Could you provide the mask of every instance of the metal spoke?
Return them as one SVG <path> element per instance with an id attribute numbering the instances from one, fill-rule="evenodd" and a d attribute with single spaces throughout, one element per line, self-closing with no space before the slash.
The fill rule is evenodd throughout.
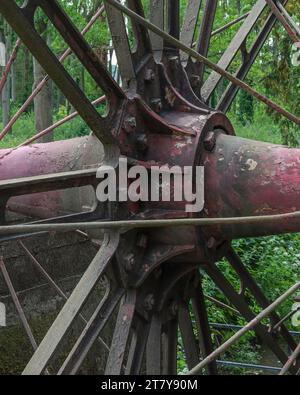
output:
<path id="1" fill-rule="evenodd" d="M 211 34 L 213 30 L 214 21 L 218 2 L 217 0 L 206 0 L 206 3 L 202 21 L 200 29 L 198 42 L 196 48 L 197 52 L 207 58 L 211 38 Z M 197 65 L 197 73 L 200 80 L 200 86 L 202 86 L 205 65 L 202 62 Z"/>
<path id="2" fill-rule="evenodd" d="M 285 29 L 289 36 L 294 42 L 294 43 L 298 43 L 300 39 L 300 35 L 298 38 L 298 35 L 291 27 L 288 22 L 282 14 L 277 6 L 273 0 L 266 0 L 267 3 L 278 20 L 282 25 Z"/>
<path id="3" fill-rule="evenodd" d="M 106 3 L 105 6 L 106 13 L 109 26 L 113 43 L 114 49 L 116 53 L 119 68 L 122 80 L 122 85 L 125 90 L 132 89 L 136 90 L 135 83 L 136 77 L 129 44 L 125 23 L 122 12 L 121 12 L 114 7 Z"/>
<path id="4" fill-rule="evenodd" d="M 68 299 L 68 297 L 47 272 L 41 265 L 38 261 L 21 240 L 18 240 L 18 243 L 24 251 L 34 265 L 40 273 L 57 293 L 59 295 L 65 300 L 65 303 Z M 102 338 L 99 338 L 100 343 L 107 349 L 109 350 L 109 349 L 107 345 Z M 87 324 L 87 322 L 85 318 L 80 313 L 79 317 L 81 321 L 85 324 Z M 102 304 L 105 300 L 106 298 L 106 294 L 103 298 Z"/>
<path id="5" fill-rule="evenodd" d="M 10 120 L 6 126 L 3 129 L 0 134 L 0 139 L 4 138 L 4 137 L 11 129 L 20 117 L 28 108 L 33 102 L 34 100 L 44 88 L 49 80 L 49 75 L 46 75 L 41 81 L 35 88 L 27 99 L 20 108 Z M 104 5 L 97 10 L 97 11 L 86 26 L 81 32 L 83 35 L 90 31 L 93 26 L 97 20 L 102 14 L 104 10 Z M 66 59 L 72 52 L 69 47 L 62 55 L 58 60 L 63 63 Z"/>
<path id="6" fill-rule="evenodd" d="M 188 305 L 184 303 L 180 305 L 179 312 L 179 325 L 183 343 L 186 358 L 187 362 L 188 368 L 191 369 L 199 362 L 199 351 L 193 330 L 193 327 L 189 311 Z"/>
<path id="7" fill-rule="evenodd" d="M 177 39 L 179 39 L 180 33 L 180 7 L 179 0 L 167 0 L 167 29 L 168 33 L 173 37 Z"/>
<path id="8" fill-rule="evenodd" d="M 236 34 L 219 61 L 217 65 L 226 71 L 230 65 L 243 44 L 260 17 L 266 6 L 265 0 L 258 0 L 252 9 L 249 15 L 245 20 L 243 24 Z M 212 72 L 211 74 L 205 82 L 201 90 L 201 94 L 203 98 L 206 102 L 209 100 L 216 88 L 221 79 L 221 75 L 216 72 Z"/>
<path id="9" fill-rule="evenodd" d="M 274 25 L 276 21 L 276 18 L 272 12 L 266 20 L 262 28 L 256 38 L 249 51 L 247 56 L 243 58 L 243 63 L 238 70 L 235 76 L 241 80 L 244 80 L 248 74 L 250 70 L 261 50 L 263 46 L 267 40 Z M 220 111 L 226 112 L 230 109 L 231 105 L 239 90 L 238 86 L 232 83 L 230 83 L 226 89 L 219 102 L 216 109 Z M 284 4 L 288 1 L 284 0 Z"/>
<path id="10" fill-rule="evenodd" d="M 173 45 L 182 50 L 186 52 L 192 57 L 199 61 L 204 63 L 213 70 L 219 74 L 240 87 L 251 95 L 291 121 L 300 126 L 300 118 L 292 114 L 288 111 L 284 109 L 274 102 L 258 92 L 243 81 L 240 80 L 224 69 L 211 61 L 204 56 L 198 53 L 192 49 L 186 46 L 178 40 L 171 36 L 154 25 L 131 10 L 119 3 L 114 0 L 103 0 L 113 5 L 120 10 L 134 19 L 138 21 L 143 25 Z"/>
<path id="11" fill-rule="evenodd" d="M 154 314 L 152 318 L 151 323 L 148 339 L 146 350 L 146 369 L 147 375 L 161 375 L 161 346 L 162 324 L 162 319 L 161 315 Z"/>
<path id="12" fill-rule="evenodd" d="M 264 310 L 255 317 L 250 320 L 242 329 L 237 332 L 229 339 L 211 354 L 197 365 L 197 366 L 188 373 L 190 375 L 198 373 L 210 362 L 214 360 L 221 354 L 224 352 L 233 344 L 249 331 L 256 328 L 256 330 L 260 326 L 260 322 L 265 318 L 275 309 L 288 298 L 300 288 L 300 283 L 298 282 L 287 291 L 274 302 Z M 287 357 L 285 357 L 284 364 L 287 360 Z"/>
<path id="13" fill-rule="evenodd" d="M 200 349 L 200 354 L 203 359 L 213 352 L 213 348 L 210 327 L 207 312 L 203 291 L 202 286 L 202 280 L 200 277 L 198 284 L 193 294 L 192 301 L 193 311 L 195 315 L 198 332 Z M 217 375 L 217 365 L 215 361 L 213 361 L 208 365 L 207 370 L 208 374 L 213 375 Z"/>
<path id="14" fill-rule="evenodd" d="M 80 368 L 89 351 L 99 336 L 102 330 L 105 326 L 119 302 L 125 291 L 121 287 L 110 293 L 104 302 L 104 303 L 101 302 L 88 322 L 84 330 L 76 342 L 68 356 L 59 371 L 57 375 L 75 375 Z"/>
<path id="15" fill-rule="evenodd" d="M 236 225 L 273 224 L 280 223 L 285 220 L 297 220 L 300 216 L 300 212 L 291 212 L 293 213 L 284 214 L 260 216 L 221 218 L 198 218 L 176 219 L 164 219 L 158 220 L 154 219 L 144 220 L 134 220 L 112 221 L 61 223 L 25 224 L 18 225 L 0 226 L 0 235 L 7 235 L 24 233 L 58 231 L 63 232 L 70 231 L 98 229 L 117 229 L 126 230 L 142 228 L 175 227 L 187 225 L 196 226 L 232 225 Z"/>
<path id="16" fill-rule="evenodd" d="M 202 0 L 189 0 L 186 9 L 182 29 L 181 28 L 180 41 L 182 42 L 187 46 L 192 47 L 195 33 L 197 25 L 200 8 L 201 8 Z M 181 60 L 184 64 L 188 60 L 188 56 L 185 52 L 181 52 Z"/>
<path id="17" fill-rule="evenodd" d="M 248 271 L 244 264 L 242 262 L 240 258 L 235 252 L 231 246 L 226 254 L 226 258 L 237 273 L 244 284 L 252 293 L 255 298 L 262 308 L 267 308 L 270 304 L 270 302 L 263 293 L 262 291 Z M 288 330 L 285 325 L 281 325 L 281 334 L 291 349 L 293 349 L 296 347 L 296 343 L 292 336 L 290 335 Z M 280 317 L 275 313 L 277 312 L 273 312 L 270 316 L 272 318 L 274 325 L 280 321 Z"/>
<path id="18" fill-rule="evenodd" d="M 141 373 L 141 369 L 143 360 L 144 353 L 147 343 L 149 332 L 150 326 L 148 322 L 141 321 L 143 319 L 138 319 L 131 343 L 129 351 L 129 355 L 127 361 L 126 369 L 125 374 L 128 375 L 137 375 Z"/>
<path id="19" fill-rule="evenodd" d="M 23 10 L 13 1 L 9 0 L 3 0 L 0 4 L 0 10 L 2 14 L 34 56 L 70 102 L 87 124 L 101 140 L 105 144 L 114 144 L 114 138 L 107 129 L 103 120 L 79 87 L 66 71 L 59 61 L 49 48 L 45 42 L 36 31 L 33 26 L 31 21 L 26 17 Z M 70 47 L 74 50 L 75 41 L 80 37 L 78 44 L 82 44 L 80 55 L 83 64 L 92 68 L 94 77 L 98 80 L 104 82 L 103 87 L 108 93 L 114 93 L 115 97 L 114 102 L 109 94 L 111 102 L 117 105 L 120 100 L 124 99 L 123 93 L 110 76 L 109 78 L 106 70 L 102 73 L 103 66 L 98 59 L 94 56 L 82 37 L 65 17 L 66 27 L 70 27 L 73 32 L 72 37 L 76 38 Z M 52 2 L 42 2 L 43 8 L 51 16 L 52 5 L 54 8 L 54 1 Z M 59 7 L 56 5 L 55 9 L 58 9 L 58 15 L 62 14 Z M 58 18 L 53 17 L 58 23 Z M 85 56 L 89 53 L 89 57 Z M 114 116 L 117 114 L 109 114 Z M 66 37 L 68 42 L 70 40 Z M 117 108 L 113 106 L 110 108 Z"/>
<path id="20" fill-rule="evenodd" d="M 165 375 L 177 375 L 177 352 L 178 330 L 178 320 L 176 316 L 175 318 L 170 320 L 165 324 L 165 328 L 162 335 L 162 359 L 163 363 L 162 368 L 162 373 Z"/>
<path id="21" fill-rule="evenodd" d="M 162 30 L 164 29 L 164 20 L 165 22 L 164 13 L 164 8 L 165 0 L 154 0 L 150 1 L 150 20 L 152 24 L 153 24 Z M 164 45 L 164 40 L 158 35 L 150 31 L 150 33 L 149 33 L 155 60 L 158 62 L 160 62 L 162 58 L 163 49 Z"/>
<path id="22" fill-rule="evenodd" d="M 2 258 L 0 258 L 0 267 L 3 277 L 8 288 L 13 301 L 23 326 L 30 341 L 32 347 L 34 351 L 37 349 L 37 343 L 35 339 L 31 329 L 24 312 L 16 292 L 13 286 L 12 282 L 8 273 L 4 262 Z"/>
<path id="23" fill-rule="evenodd" d="M 218 287 L 231 302 L 240 312 L 245 319 L 252 322 L 255 316 L 242 296 L 237 293 L 229 282 L 215 264 L 209 264 L 204 267 L 207 273 L 212 279 Z M 256 323 L 255 330 L 257 334 L 277 357 L 283 364 L 287 361 L 287 355 L 278 344 L 273 337 L 263 325 L 254 320 Z M 211 355 L 214 355 L 214 351 Z"/>
<path id="24" fill-rule="evenodd" d="M 115 329 L 112 341 L 111 347 L 106 366 L 105 373 L 107 375 L 117 375 L 121 374 L 125 356 L 126 348 L 129 339 L 130 331 L 131 330 L 134 317 L 136 301 L 136 290 L 128 290 L 125 299 L 121 304 L 118 315 Z"/>
<path id="25" fill-rule="evenodd" d="M 105 235 L 103 243 L 98 253 L 85 272 L 66 303 L 59 314 L 35 353 L 27 365 L 23 373 L 25 375 L 33 375 L 40 374 L 45 368 L 73 322 L 78 315 L 83 305 L 97 283 L 99 279 L 104 273 L 111 259 L 114 254 L 119 243 L 119 234 L 116 232 L 110 232 Z"/>
<path id="26" fill-rule="evenodd" d="M 146 56 L 148 58 L 152 53 L 151 41 L 149 35 L 148 30 L 141 25 L 132 20 L 131 21 L 136 40 L 136 47 L 133 56 L 136 72 L 142 67 L 143 60 Z M 142 5 L 141 0 L 126 0 L 129 8 L 133 10 L 136 13 L 144 17 L 144 10 Z"/>

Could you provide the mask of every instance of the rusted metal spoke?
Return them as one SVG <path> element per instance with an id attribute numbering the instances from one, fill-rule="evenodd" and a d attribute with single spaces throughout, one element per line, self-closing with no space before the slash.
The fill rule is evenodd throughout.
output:
<path id="1" fill-rule="evenodd" d="M 135 66 L 136 72 L 141 66 L 144 58 L 149 56 L 152 52 L 152 48 L 148 30 L 143 26 L 133 20 L 131 21 L 136 40 L 136 48 L 134 49 L 133 58 Z M 132 9 L 136 13 L 144 17 L 144 11 L 143 6 L 141 0 L 127 0 L 128 8 Z"/>
<path id="2" fill-rule="evenodd" d="M 291 355 L 286 363 L 283 367 L 279 374 L 281 377 L 281 375 L 285 375 L 290 369 L 297 360 L 300 355 L 300 344 L 298 344 L 298 345 L 294 351 Z M 298 372 L 297 373 L 298 375 Z"/>
<path id="3" fill-rule="evenodd" d="M 215 30 L 211 33 L 211 37 L 213 37 L 219 34 L 233 26 L 237 24 L 245 19 L 249 16 L 250 12 L 248 12 L 244 14 L 233 20 L 221 27 Z"/>
<path id="4" fill-rule="evenodd" d="M 0 83 L 0 96 L 2 93 L 3 87 L 4 87 L 8 78 L 10 72 L 12 68 L 13 64 L 17 57 L 17 55 L 22 43 L 20 39 L 17 39 L 17 41 L 13 49 L 9 59 L 7 62 L 5 69 L 4 69 Z"/>
<path id="5" fill-rule="evenodd" d="M 124 98 L 124 94 L 112 77 L 105 66 L 96 55 L 80 33 L 73 24 L 68 16 L 59 5 L 56 0 L 51 1 L 51 2 L 43 0 L 38 0 L 39 5 L 47 15 L 50 20 L 62 36 L 71 49 L 94 79 L 99 85 L 110 99 L 112 94 L 117 98 Z"/>
<path id="6" fill-rule="evenodd" d="M 243 263 L 232 247 L 230 247 L 227 252 L 226 255 L 227 260 L 234 269 L 244 284 L 252 293 L 255 298 L 262 308 L 266 308 L 270 305 L 270 301 L 266 297 Z M 288 330 L 285 325 L 281 325 L 281 335 L 286 341 L 290 348 L 293 349 L 296 347 L 296 342 L 290 334 Z M 274 323 L 279 323 L 280 319 L 276 312 L 272 312 L 270 316 Z"/>
<path id="7" fill-rule="evenodd" d="M 75 375 L 80 368 L 93 344 L 94 344 L 102 330 L 105 326 L 119 302 L 125 291 L 120 287 L 109 294 L 104 303 L 101 302 L 88 322 L 84 330 L 76 342 L 64 363 L 60 369 L 57 375 Z"/>
<path id="8" fill-rule="evenodd" d="M 124 363 L 126 348 L 128 341 L 133 322 L 135 312 L 136 298 L 136 290 L 131 289 L 127 291 L 125 299 L 121 304 L 118 315 L 115 329 L 106 366 L 105 373 L 107 375 L 117 375 L 121 374 L 122 368 Z"/>
<path id="9" fill-rule="evenodd" d="M 44 88 L 49 80 L 51 78 L 47 74 L 38 84 L 27 99 L 20 108 L 14 115 L 9 122 L 0 133 L 0 141 L 8 133 L 20 117 L 33 102 L 34 100 Z M 97 11 L 86 26 L 82 31 L 81 34 L 86 34 L 90 30 L 97 20 L 103 13 L 104 9 L 104 5 L 97 10 Z M 69 47 L 62 55 L 59 60 L 62 64 L 64 61 L 72 52 Z"/>
<path id="10" fill-rule="evenodd" d="M 292 28 L 287 20 L 282 14 L 277 6 L 277 4 L 272 0 L 266 0 L 267 3 L 278 20 L 282 25 L 291 39 L 294 43 L 298 43 L 300 40 L 300 35 L 298 38 L 298 35 L 293 28 Z"/>
<path id="11" fill-rule="evenodd" d="M 27 365 L 23 373 L 25 375 L 33 375 L 40 374 L 45 368 L 54 354 L 73 322 L 80 312 L 81 308 L 96 285 L 99 279 L 104 273 L 108 266 L 119 244 L 119 234 L 116 232 L 108 232 L 105 235 L 101 248 L 83 275 L 64 306 L 60 312 L 46 335 L 33 356 Z"/>
<path id="12" fill-rule="evenodd" d="M 149 334 L 150 324 L 139 318 L 135 330 L 132 336 L 131 343 L 129 350 L 126 367 L 125 374 L 128 375 L 137 375 L 141 373 L 142 364 L 145 350 Z"/>
<path id="13" fill-rule="evenodd" d="M 206 358 L 202 361 L 193 369 L 188 373 L 190 375 L 199 373 L 208 363 L 214 360 L 221 354 L 226 351 L 229 347 L 237 341 L 245 334 L 249 331 L 253 329 L 258 327 L 260 322 L 265 318 L 280 305 L 294 293 L 300 288 L 300 282 L 298 282 L 269 306 L 255 317 L 247 324 L 243 328 L 237 332 L 229 339 L 219 347 L 212 353 Z M 284 363 L 285 363 L 287 359 L 286 357 Z"/>
<path id="14" fill-rule="evenodd" d="M 23 233 L 53 231 L 58 231 L 62 232 L 93 229 L 119 229 L 126 230 L 142 228 L 171 227 L 187 225 L 196 226 L 232 225 L 239 225 L 270 224 L 277 225 L 275 224 L 287 220 L 296 220 L 300 218 L 300 212 L 294 212 L 292 213 L 262 216 L 239 217 L 225 218 L 198 218 L 176 219 L 148 220 L 136 220 L 89 222 L 60 223 L 36 224 L 25 224 L 5 226 L 0 226 L 0 235 L 7 235 L 16 233 Z"/>
<path id="15" fill-rule="evenodd" d="M 202 280 L 200 277 L 198 284 L 193 294 L 192 299 L 192 305 L 195 316 L 198 334 L 200 350 L 200 355 L 202 359 L 206 357 L 212 353 L 213 349 L 211 333 L 207 312 L 203 291 L 202 286 Z M 211 361 L 207 367 L 207 373 L 211 375 L 216 375 L 218 371 L 217 370 L 217 365 L 215 361 Z"/>
<path id="16" fill-rule="evenodd" d="M 234 290 L 233 286 L 229 282 L 215 264 L 209 264 L 204 267 L 208 275 L 209 275 L 218 287 L 231 302 L 238 309 L 242 315 L 249 323 L 240 331 L 232 337 L 233 341 L 224 343 L 224 347 L 220 347 L 203 360 L 204 364 L 200 363 L 196 368 L 191 370 L 192 373 L 200 372 L 202 368 L 206 366 L 207 363 L 212 361 L 229 347 L 236 340 L 245 333 L 252 329 L 254 329 L 257 334 L 284 365 L 287 360 L 287 355 L 278 344 L 277 342 L 264 326 L 259 322 L 264 318 L 274 311 L 277 306 L 285 300 L 300 287 L 300 283 L 297 284 L 286 293 L 278 299 L 266 309 L 261 312 L 256 318 L 244 298 Z"/>
<path id="17" fill-rule="evenodd" d="M 239 311 L 228 305 L 215 298 L 208 295 L 205 295 L 205 298 L 222 308 L 227 309 L 239 315 L 240 314 Z"/>
<path id="18" fill-rule="evenodd" d="M 87 124 L 101 140 L 105 144 L 114 145 L 115 141 L 109 130 L 106 128 L 105 123 L 96 110 L 75 82 L 66 71 L 59 61 L 49 48 L 45 42 L 35 30 L 30 20 L 25 15 L 23 11 L 14 1 L 8 0 L 3 0 L 0 4 L 0 10 L 2 14 L 28 48 L 66 97 Z M 85 52 L 81 54 L 84 58 L 88 50 L 90 56 L 86 58 L 84 64 L 91 61 L 90 66 L 93 66 L 93 71 L 99 75 L 101 68 L 99 69 L 100 62 L 93 55 L 88 46 L 84 44 Z M 115 98 L 118 102 L 123 96 L 122 92 L 112 80 L 111 86 L 117 87 L 113 90 Z M 70 35 L 77 38 L 81 37 L 80 43 L 85 43 L 80 35 L 74 27 L 73 29 L 74 35 Z M 105 73 L 100 77 L 106 81 L 111 78 Z M 76 42 L 72 42 L 72 49 L 76 46 Z M 71 25 L 66 21 L 66 28 Z M 116 108 L 111 101 L 112 108 Z M 53 7 L 55 2 L 50 2 Z M 115 122 L 119 121 L 116 116 Z M 43 2 L 43 5 L 49 4 Z M 83 49 L 81 46 L 79 50 Z"/>
<path id="19" fill-rule="evenodd" d="M 161 321 L 162 317 L 158 314 L 154 314 L 152 317 L 149 334 L 147 343 L 146 352 L 146 369 L 147 375 L 161 375 L 161 347 L 162 323 Z"/>
<path id="20" fill-rule="evenodd" d="M 20 239 L 18 243 L 32 262 L 37 269 L 50 285 L 57 293 L 59 295 L 66 301 L 68 300 L 68 297 L 47 272 L 41 265 L 35 257 L 24 244 Z M 107 345 L 102 338 L 98 338 L 101 343 L 106 349 L 106 350 L 110 350 L 109 349 Z M 85 324 L 87 324 L 87 322 L 85 318 L 80 313 L 79 317 L 81 321 Z M 104 295 L 103 301 L 105 301 L 105 297 Z"/>
<path id="21" fill-rule="evenodd" d="M 116 53 L 119 68 L 122 80 L 122 85 L 125 90 L 131 89 L 135 89 L 135 82 L 136 78 L 135 71 L 132 59 L 131 51 L 127 34 L 127 30 L 125 24 L 124 18 L 122 13 L 114 7 L 108 4 L 105 4 L 105 9 L 113 43 L 114 49 Z"/>
<path id="22" fill-rule="evenodd" d="M 264 44 L 268 38 L 273 27 L 276 21 L 276 16 L 271 12 L 252 45 L 246 57 L 244 57 L 243 62 L 235 76 L 241 80 L 244 80 L 248 74 L 252 66 L 260 52 Z M 239 90 L 239 86 L 231 82 L 226 89 L 219 102 L 216 109 L 220 111 L 226 112 L 230 109 L 231 105 Z M 284 5 L 287 1 L 285 0 Z"/>
<path id="23" fill-rule="evenodd" d="M 193 327 L 189 311 L 188 305 L 185 303 L 180 305 L 179 312 L 179 324 L 183 345 L 187 362 L 188 369 L 192 369 L 200 360 L 199 355 L 199 348 L 196 341 L 193 329 Z"/>
<path id="24" fill-rule="evenodd" d="M 95 184 L 97 168 L 90 168 L 92 169 L 78 170 L 37 176 L 21 178 L 9 180 L 0 181 L 0 190 L 5 194 L 9 196 L 19 196 L 24 194 L 28 194 L 36 192 L 49 191 L 55 188 L 56 190 L 87 185 L 91 185 Z"/>
<path id="25" fill-rule="evenodd" d="M 180 35 L 180 7 L 179 0 L 167 0 L 167 30 L 169 34 L 173 37 L 177 39 L 179 39 Z"/>
<path id="26" fill-rule="evenodd" d="M 28 145 L 37 140 L 45 136 L 50 133 L 54 130 L 67 122 L 71 121 L 79 115 L 77 111 L 76 111 L 71 114 L 53 124 L 30 138 L 26 140 L 15 148 L 16 149 L 20 147 Z M 102 96 L 91 103 L 95 105 L 101 104 L 105 102 L 105 96 Z"/>
<path id="27" fill-rule="evenodd" d="M 165 3 L 165 0 L 154 0 L 150 2 L 150 20 L 153 25 L 157 26 L 161 30 L 165 29 L 164 28 L 165 17 L 164 19 L 165 12 L 164 7 Z M 150 33 L 149 33 L 155 60 L 158 62 L 160 62 L 162 58 L 163 49 L 164 45 L 164 39 L 150 30 Z"/>
<path id="28" fill-rule="evenodd" d="M 165 323 L 165 328 L 162 335 L 162 374 L 169 375 L 177 375 L 177 358 L 178 336 L 178 318 L 177 316 Z"/>
<path id="29" fill-rule="evenodd" d="M 32 347 L 34 351 L 37 349 L 37 343 L 27 320 L 24 312 L 16 292 L 14 288 L 10 277 L 8 273 L 4 262 L 2 258 L 0 258 L 0 268 L 3 275 L 3 277 L 8 288 L 13 301 L 23 326 L 30 341 Z"/>
<path id="30" fill-rule="evenodd" d="M 206 3 L 202 21 L 200 29 L 198 42 L 196 48 L 197 52 L 203 56 L 207 57 L 211 38 L 211 35 L 213 28 L 218 1 L 216 0 L 206 0 Z M 198 76 L 200 79 L 200 85 L 201 87 L 203 78 L 205 65 L 201 62 L 198 66 L 197 71 Z"/>
<path id="31" fill-rule="evenodd" d="M 288 111 L 284 109 L 274 102 L 258 92 L 243 81 L 240 80 L 227 71 L 225 70 L 191 48 L 186 46 L 178 40 L 171 36 L 137 14 L 131 10 L 119 3 L 114 0 L 103 0 L 108 2 L 125 13 L 131 17 L 135 19 L 148 28 L 173 45 L 186 52 L 192 57 L 199 61 L 204 63 L 210 68 L 247 92 L 251 95 L 291 121 L 300 126 L 300 118 L 292 114 Z"/>
<path id="32" fill-rule="evenodd" d="M 252 9 L 249 15 L 245 20 L 243 24 L 240 28 L 222 56 L 217 65 L 226 71 L 232 62 L 253 28 L 257 22 L 260 16 L 264 10 L 266 6 L 265 0 L 258 0 Z M 205 82 L 201 90 L 201 94 L 204 100 L 208 101 L 215 90 L 221 79 L 221 75 L 216 72 L 212 72 L 211 74 Z"/>
<path id="33" fill-rule="evenodd" d="M 185 13 L 182 29 L 181 28 L 180 41 L 187 46 L 192 47 L 195 33 L 197 25 L 200 8 L 201 8 L 202 0 L 189 0 Z M 184 67 L 189 57 L 186 53 L 181 51 L 180 57 L 182 63 Z"/>
<path id="34" fill-rule="evenodd" d="M 280 1 L 276 1 L 276 4 L 279 9 L 288 21 L 295 31 L 297 34 L 299 38 L 300 36 L 300 29 L 298 25 L 290 15 L 287 11 L 284 6 Z"/>

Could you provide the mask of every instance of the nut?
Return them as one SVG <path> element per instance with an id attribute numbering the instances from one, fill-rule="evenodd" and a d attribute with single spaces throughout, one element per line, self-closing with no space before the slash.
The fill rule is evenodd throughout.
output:
<path id="1" fill-rule="evenodd" d="M 154 80 L 155 76 L 155 74 L 153 70 L 148 68 L 149 69 L 146 69 L 144 77 L 145 82 L 152 82 Z"/>
<path id="2" fill-rule="evenodd" d="M 148 143 L 147 136 L 144 134 L 139 134 L 141 135 L 137 136 L 136 145 L 137 143 L 137 149 L 142 152 L 146 151 L 148 148 Z"/>
<path id="3" fill-rule="evenodd" d="M 161 99 L 152 99 L 151 102 L 151 108 L 157 113 L 161 112 L 162 108 L 162 103 Z"/>
<path id="4" fill-rule="evenodd" d="M 136 118 L 132 116 L 130 117 L 129 117 L 125 120 L 124 125 L 125 129 L 127 133 L 130 133 L 135 131 L 137 125 L 136 120 Z"/>
<path id="5" fill-rule="evenodd" d="M 151 311 L 153 309 L 155 302 L 154 295 L 152 294 L 150 294 L 146 296 L 144 302 L 144 307 L 146 311 Z"/>
<path id="6" fill-rule="evenodd" d="M 210 152 L 215 148 L 216 142 L 216 137 L 214 132 L 212 131 L 210 132 L 208 132 L 205 138 L 203 143 L 206 150 Z"/>
<path id="7" fill-rule="evenodd" d="M 134 267 L 135 263 L 135 257 L 133 253 L 130 253 L 130 254 L 126 256 L 124 260 L 125 260 L 125 271 L 128 272 L 132 271 Z"/>

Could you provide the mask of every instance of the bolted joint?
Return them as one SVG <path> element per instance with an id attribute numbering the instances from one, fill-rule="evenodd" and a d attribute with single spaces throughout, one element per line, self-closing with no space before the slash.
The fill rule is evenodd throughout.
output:
<path id="1" fill-rule="evenodd" d="M 216 145 L 216 137 L 214 132 L 212 131 L 210 132 L 208 132 L 203 142 L 204 146 L 204 147 L 207 151 L 212 152 L 214 149 Z"/>
<path id="2" fill-rule="evenodd" d="M 162 103 L 161 99 L 152 99 L 151 102 L 151 107 L 156 113 L 160 113 L 162 109 Z"/>
<path id="3" fill-rule="evenodd" d="M 200 77 L 197 75 L 193 74 L 192 76 L 191 74 L 190 81 L 191 87 L 194 88 L 194 89 L 199 87 L 200 83 Z"/>
<path id="4" fill-rule="evenodd" d="M 125 257 L 124 262 L 125 260 L 124 265 L 124 267 L 126 272 L 131 272 L 133 270 L 135 263 L 135 258 L 133 253 L 131 253 Z"/>
<path id="5" fill-rule="evenodd" d="M 155 299 L 153 294 L 150 294 L 146 296 L 144 300 L 144 309 L 147 311 L 152 311 L 154 307 L 155 303 Z"/>
<path id="6" fill-rule="evenodd" d="M 139 136 L 138 134 L 136 141 L 137 149 L 142 152 L 145 152 L 148 148 L 148 140 L 146 135 L 144 134 L 140 134 Z"/>
<path id="7" fill-rule="evenodd" d="M 180 63 L 179 57 L 178 56 L 174 56 L 169 58 L 169 64 L 170 68 L 172 71 L 176 71 Z"/>
<path id="8" fill-rule="evenodd" d="M 207 244 L 206 244 L 208 249 L 213 250 L 211 249 L 215 249 L 217 243 L 215 238 L 214 237 L 210 237 L 207 242 Z"/>
<path id="9" fill-rule="evenodd" d="M 150 82 L 154 81 L 155 75 L 154 71 L 152 69 L 148 68 L 145 72 L 144 77 L 145 82 Z"/>
<path id="10" fill-rule="evenodd" d="M 135 131 L 136 129 L 137 124 L 136 122 L 136 118 L 132 116 L 129 116 L 124 122 L 124 126 L 125 130 L 127 133 L 131 133 Z"/>
<path id="11" fill-rule="evenodd" d="M 179 305 L 177 301 L 175 299 L 171 304 L 169 309 L 170 313 L 172 316 L 176 316 L 178 313 L 179 309 Z"/>

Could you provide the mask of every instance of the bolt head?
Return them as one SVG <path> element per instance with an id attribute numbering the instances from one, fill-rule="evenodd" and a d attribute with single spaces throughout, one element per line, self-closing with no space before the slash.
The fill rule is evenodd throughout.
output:
<path id="1" fill-rule="evenodd" d="M 151 107 L 156 113 L 160 113 L 162 109 L 162 103 L 161 99 L 152 99 L 151 102 Z"/>
<path id="2" fill-rule="evenodd" d="M 134 117 L 129 117 L 125 120 L 124 125 L 125 129 L 127 133 L 130 133 L 135 131 L 137 125 L 136 120 L 136 118 Z"/>
<path id="3" fill-rule="evenodd" d="M 177 68 L 179 64 L 179 57 L 177 56 L 172 56 L 174 57 L 169 58 L 169 64 L 172 71 L 175 71 Z"/>
<path id="4" fill-rule="evenodd" d="M 171 304 L 170 307 L 170 313 L 174 316 L 176 316 L 178 312 L 179 308 L 178 302 L 174 300 Z"/>
<path id="5" fill-rule="evenodd" d="M 155 76 L 155 74 L 153 70 L 151 69 L 146 69 L 144 77 L 145 82 L 152 82 L 154 80 Z"/>
<path id="6" fill-rule="evenodd" d="M 148 148 L 148 143 L 147 136 L 144 134 L 140 134 L 137 138 L 136 142 L 137 146 L 137 149 L 142 152 L 146 151 Z"/>
<path id="7" fill-rule="evenodd" d="M 216 241 L 214 237 L 210 237 L 207 242 L 207 247 L 208 249 L 212 249 L 215 248 L 216 244 Z"/>
<path id="8" fill-rule="evenodd" d="M 216 138 L 215 133 L 211 131 L 212 132 L 208 132 L 205 138 L 203 144 L 204 142 L 204 147 L 207 151 L 212 152 L 214 150 L 216 143 Z"/>
<path id="9" fill-rule="evenodd" d="M 191 75 L 190 79 L 190 83 L 192 87 L 192 88 L 196 88 L 199 87 L 200 81 L 200 77 L 197 75 Z"/>
<path id="10" fill-rule="evenodd" d="M 130 254 L 126 256 L 125 261 L 125 271 L 128 272 L 132 271 L 134 267 L 135 263 L 135 257 L 133 253 L 130 253 Z"/>
<path id="11" fill-rule="evenodd" d="M 146 296 L 144 302 L 144 307 L 146 311 L 150 311 L 153 310 L 155 303 L 154 295 L 152 294 L 150 294 Z"/>

